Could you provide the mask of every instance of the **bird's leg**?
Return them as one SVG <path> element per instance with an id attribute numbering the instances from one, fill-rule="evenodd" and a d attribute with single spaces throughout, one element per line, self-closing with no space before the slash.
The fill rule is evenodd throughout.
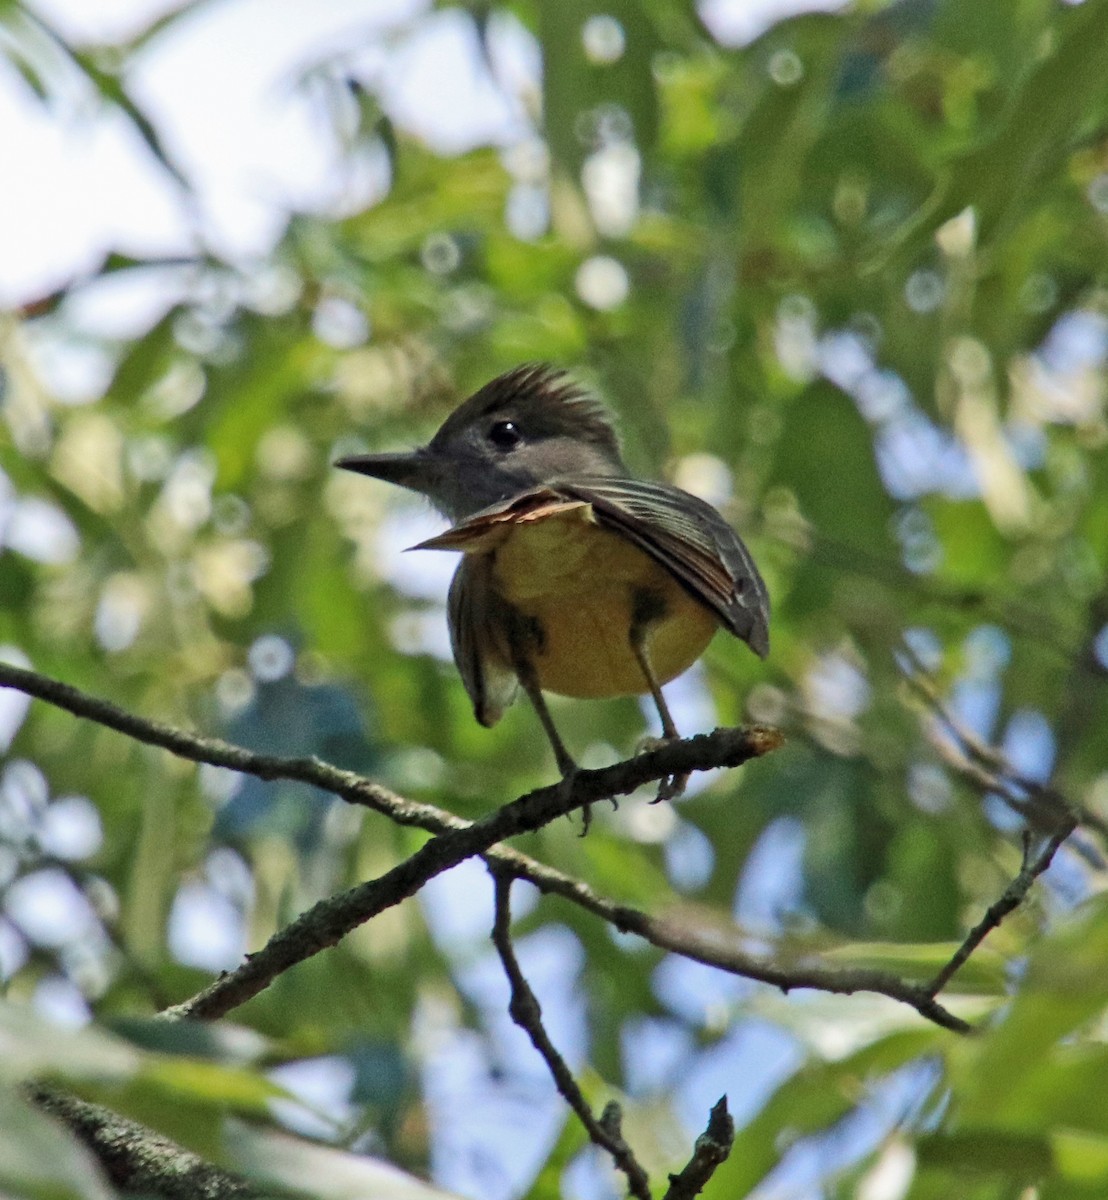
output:
<path id="1" fill-rule="evenodd" d="M 568 801 L 578 769 L 578 765 L 566 748 L 556 727 L 532 668 L 529 663 L 524 671 L 517 671 L 521 685 L 526 693 L 544 729 L 562 775 L 561 788 L 563 797 Z M 591 821 L 591 806 L 587 802 L 581 809 L 583 824 L 580 837 L 587 834 Z"/>
<path id="2" fill-rule="evenodd" d="M 677 740 L 679 735 L 651 662 L 647 645 L 647 635 L 650 621 L 657 616 L 655 599 L 649 593 L 636 598 L 635 612 L 629 635 L 631 648 L 641 669 L 661 719 L 664 741 Z M 688 781 L 689 775 L 674 775 L 662 780 L 653 803 L 676 798 L 682 794 Z"/>
<path id="3" fill-rule="evenodd" d="M 561 774 L 563 794 L 568 799 L 578 768 L 577 764 L 567 749 L 555 725 L 547 705 L 532 661 L 531 652 L 536 643 L 541 644 L 542 632 L 534 623 L 519 615 L 511 624 L 510 643 L 512 665 L 521 686 L 528 697 L 539 719 L 553 751 Z M 587 833 L 591 818 L 590 807 L 587 803 L 582 809 L 583 828 L 581 836 Z"/>
<path id="4" fill-rule="evenodd" d="M 553 721 L 541 690 L 534 678 L 533 671 L 520 675 L 520 682 L 539 718 L 553 750 L 559 768 L 564 777 L 572 776 L 577 770 L 577 764 L 567 750 Z"/>

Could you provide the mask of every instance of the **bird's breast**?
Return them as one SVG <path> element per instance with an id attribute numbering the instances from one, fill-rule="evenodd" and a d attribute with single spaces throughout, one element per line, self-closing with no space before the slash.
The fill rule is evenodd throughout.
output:
<path id="1" fill-rule="evenodd" d="M 539 633 L 532 660 L 543 689 L 572 697 L 591 698 L 644 693 L 650 690 L 631 644 L 631 628 L 636 621 L 643 623 L 646 650 L 658 681 L 663 683 L 683 672 L 702 654 L 719 623 L 712 611 L 688 594 L 665 569 L 631 543 L 596 524 L 589 504 L 569 506 L 541 520 L 518 524 L 502 532 L 502 539 L 492 554 L 492 582 L 497 592 L 515 609 L 533 621 Z"/>

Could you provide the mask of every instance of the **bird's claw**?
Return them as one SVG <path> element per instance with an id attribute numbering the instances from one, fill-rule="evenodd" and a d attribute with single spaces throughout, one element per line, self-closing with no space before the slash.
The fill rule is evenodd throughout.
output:
<path id="1" fill-rule="evenodd" d="M 689 774 L 681 774 L 665 777 L 660 781 L 656 795 L 650 803 L 655 804 L 664 801 L 671 801 L 678 798 L 683 794 L 689 779 Z"/>
<path id="2" fill-rule="evenodd" d="M 681 774 L 665 777 L 660 781 L 656 796 L 651 802 L 653 804 L 678 798 L 683 794 L 689 778 L 689 774 Z M 672 744 L 680 739 L 675 736 L 664 736 L 660 737 L 646 736 L 639 741 L 636 752 L 638 754 L 649 753 Z"/>
<path id="3" fill-rule="evenodd" d="M 561 803 L 568 807 L 572 803 L 574 788 L 579 769 L 573 761 L 569 761 L 558 764 L 563 775 L 558 785 L 559 799 Z M 591 823 L 591 803 L 586 803 L 581 807 L 582 821 L 582 829 L 579 836 L 584 837 L 587 833 Z M 568 819 L 572 820 L 573 812 L 568 810 L 565 814 Z"/>

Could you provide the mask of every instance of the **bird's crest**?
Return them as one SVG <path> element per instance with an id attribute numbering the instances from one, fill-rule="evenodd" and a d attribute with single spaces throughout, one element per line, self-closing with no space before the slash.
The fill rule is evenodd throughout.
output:
<path id="1" fill-rule="evenodd" d="M 447 441 L 475 422 L 500 414 L 519 421 L 530 435 L 544 438 L 564 436 L 589 442 L 599 447 L 618 461 L 620 457 L 619 440 L 606 409 L 566 374 L 547 364 L 533 363 L 518 367 L 492 380 L 471 396 L 450 415 L 435 435 L 434 442 Z"/>

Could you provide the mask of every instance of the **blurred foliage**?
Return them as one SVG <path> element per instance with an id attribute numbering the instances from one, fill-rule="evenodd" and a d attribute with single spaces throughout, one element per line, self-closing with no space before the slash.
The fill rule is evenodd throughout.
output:
<path id="1" fill-rule="evenodd" d="M 266 258 L 244 267 L 210 252 L 164 264 L 113 254 L 91 275 L 0 318 L 3 434 L 2 652 L 135 711 L 293 755 L 318 754 L 471 818 L 554 775 L 534 714 L 519 704 L 493 732 L 479 728 L 444 650 L 444 574 L 396 552 L 426 515 L 381 486 L 330 469 L 340 452 L 413 443 L 479 384 L 526 359 L 569 366 L 613 407 L 635 468 L 704 492 L 742 531 L 764 571 L 775 608 L 767 663 L 720 637 L 682 691 L 678 710 L 727 724 L 753 718 L 785 729 L 787 748 L 663 810 L 632 799 L 580 840 L 567 822 L 527 839 L 526 849 L 622 901 L 826 949 L 831 961 L 880 963 L 914 977 L 933 971 L 1020 867 L 1021 819 L 952 766 L 949 741 L 904 685 L 906 637 L 958 718 L 1030 775 L 1102 815 L 1108 807 L 1108 479 L 1104 374 L 1108 343 L 1108 1 L 904 0 L 788 19 L 740 48 L 718 44 L 692 3 L 622 0 L 489 4 L 461 6 L 489 56 L 506 23 L 526 29 L 542 53 L 542 87 L 517 99 L 532 128 L 517 145 L 442 157 L 392 123 L 365 79 L 332 90 L 335 127 L 381 176 L 381 199 L 340 216 L 295 214 Z M 103 1196 L 71 1142 L 20 1099 L 19 1081 L 46 1074 L 226 1164 L 309 1190 L 345 1172 L 381 1197 L 391 1185 L 356 1176 L 365 1160 L 307 1140 L 374 1154 L 475 1196 L 601 1196 L 611 1184 L 505 1029 L 504 992 L 487 983 L 488 888 L 483 876 L 385 914 L 339 946 L 290 972 L 206 1039 L 148 1021 L 317 899 L 389 868 L 422 838 L 313 793 L 198 771 L 39 704 L 27 712 L 3 694 L 0 727 L 9 742 L 0 783 L 0 961 L 10 1002 L 0 1012 L 0 1191 L 27 1196 Z M 1070 849 L 952 986 L 955 1007 L 986 1023 L 983 1036 L 964 1041 L 872 997 L 772 996 L 629 942 L 563 902 L 542 900 L 527 914 L 520 946 L 556 949 L 560 1031 L 581 1028 L 593 1102 L 623 1094 L 628 1138 L 660 1173 L 679 1165 L 720 1089 L 740 1115 L 739 1141 L 706 1196 L 1090 1198 L 1108 1195 L 1108 918 L 1098 851 Z M 128 118 L 172 179 L 188 176 L 128 92 L 126 63 L 196 6 L 184 6 L 122 46 L 69 47 L 19 3 L 0 4 L 1 50 L 47 109 L 66 70 Z M 590 761 L 631 753 L 647 722 L 631 700 L 554 705 L 566 739 Z M 87 328 L 100 298 L 131 287 L 158 297 L 142 332 L 114 341 Z M 345 1082 L 312 1121 L 272 1097 L 306 1064 L 329 1064 Z M 106 375 L 75 403 L 50 372 L 66 356 Z M 512 1144 L 542 1103 L 556 1114 L 522 1166 Z M 73 1035 L 31 1016 L 27 1004 L 92 1020 Z"/>

